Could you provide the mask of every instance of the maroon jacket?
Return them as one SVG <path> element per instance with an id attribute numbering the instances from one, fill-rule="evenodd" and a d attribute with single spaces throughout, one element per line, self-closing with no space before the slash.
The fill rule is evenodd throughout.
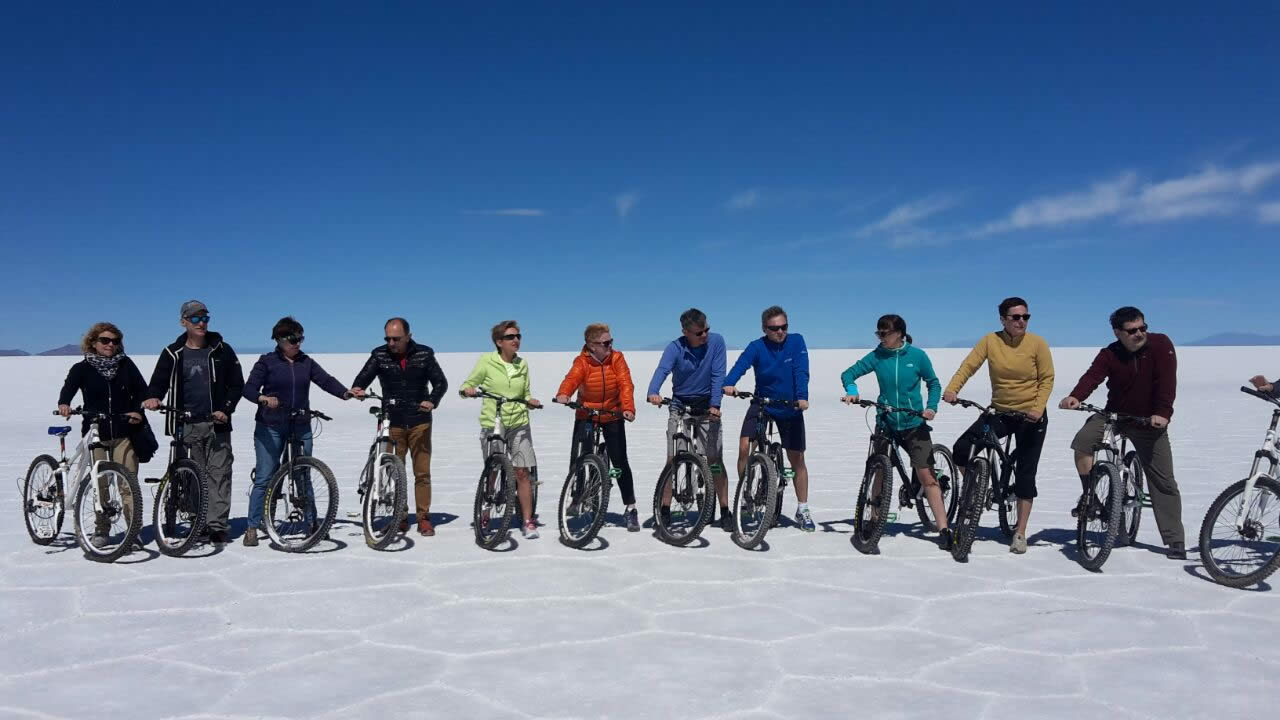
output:
<path id="1" fill-rule="evenodd" d="M 1156 415 L 1171 419 L 1176 391 L 1176 354 L 1171 340 L 1164 334 L 1153 333 L 1148 336 L 1147 343 L 1135 353 L 1129 353 L 1118 340 L 1102 349 L 1069 395 L 1083 402 L 1103 381 L 1107 379 L 1108 395 L 1105 408 L 1110 411 L 1139 416 Z"/>

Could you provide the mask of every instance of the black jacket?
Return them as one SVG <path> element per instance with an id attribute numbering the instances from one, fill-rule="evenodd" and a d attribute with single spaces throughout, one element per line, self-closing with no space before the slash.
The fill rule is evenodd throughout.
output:
<path id="1" fill-rule="evenodd" d="M 113 439 L 129 437 L 133 432 L 127 419 L 118 415 L 129 412 L 141 412 L 141 402 L 147 398 L 147 385 L 136 365 L 127 357 L 121 357 L 115 376 L 109 381 L 96 370 L 87 360 L 82 360 L 71 367 L 58 398 L 58 405 L 70 405 L 77 392 L 81 393 L 83 407 L 86 411 L 113 415 L 109 423 L 104 423 L 100 428 L 103 439 Z M 82 423 L 82 434 L 87 433 L 90 421 L 86 418 Z"/>
<path id="2" fill-rule="evenodd" d="M 370 357 L 353 382 L 352 387 L 367 389 L 375 377 L 380 381 L 382 397 L 397 400 L 390 410 L 391 425 L 398 427 L 411 427 L 431 421 L 431 413 L 420 410 L 418 406 L 420 402 L 428 400 L 438 407 L 448 387 L 447 381 L 430 347 L 410 341 L 406 350 L 405 365 L 402 369 L 400 360 L 392 356 L 387 346 L 383 345 L 372 350 Z"/>
<path id="3" fill-rule="evenodd" d="M 241 398 L 244 382 L 241 366 L 235 353 L 230 346 L 223 343 L 221 335 L 210 331 L 205 338 L 209 348 L 211 408 L 228 414 L 227 425 L 216 427 L 219 432 L 228 432 L 232 430 L 230 417 Z M 168 394 L 170 404 L 181 409 L 184 396 L 183 390 L 182 355 L 185 349 L 186 337 L 186 332 L 160 354 L 148 387 L 147 397 L 162 399 Z M 165 433 L 171 436 L 176 428 L 177 418 L 172 414 L 166 417 Z"/>

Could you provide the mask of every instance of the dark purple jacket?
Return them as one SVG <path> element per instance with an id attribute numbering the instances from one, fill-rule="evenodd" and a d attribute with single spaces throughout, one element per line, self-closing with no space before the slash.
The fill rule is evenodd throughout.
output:
<path id="1" fill-rule="evenodd" d="M 243 397 L 257 404 L 261 395 L 273 396 L 279 399 L 279 407 L 273 411 L 259 404 L 255 420 L 268 426 L 277 428 L 287 426 L 289 409 L 309 409 L 309 387 L 312 382 L 330 394 L 342 398 L 347 388 L 327 373 L 305 353 L 300 352 L 291 364 L 278 349 L 273 352 L 261 355 L 254 365 L 244 385 Z"/>
<path id="2" fill-rule="evenodd" d="M 1139 416 L 1157 415 L 1171 420 L 1176 392 L 1176 378 L 1177 364 L 1174 346 L 1166 335 L 1153 333 L 1148 336 L 1147 343 L 1135 353 L 1128 352 L 1118 340 L 1101 350 L 1070 395 L 1082 402 L 1106 379 L 1108 394 L 1105 410 Z"/>

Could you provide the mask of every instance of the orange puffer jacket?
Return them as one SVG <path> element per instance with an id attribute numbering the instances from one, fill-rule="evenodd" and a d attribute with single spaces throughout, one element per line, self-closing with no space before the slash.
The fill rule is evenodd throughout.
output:
<path id="1" fill-rule="evenodd" d="M 603 363 L 599 362 L 585 348 L 574 361 L 559 388 L 557 395 L 571 396 L 575 391 L 579 392 L 578 402 L 590 408 L 635 413 L 634 387 L 629 368 L 622 353 L 618 351 L 612 351 Z M 612 422 L 621 418 L 617 415 L 601 416 L 602 422 Z M 579 410 L 578 419 L 586 419 L 586 414 Z"/>

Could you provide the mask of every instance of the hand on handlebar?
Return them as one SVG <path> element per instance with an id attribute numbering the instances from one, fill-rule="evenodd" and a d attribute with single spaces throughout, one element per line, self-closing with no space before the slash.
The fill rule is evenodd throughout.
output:
<path id="1" fill-rule="evenodd" d="M 1040 421 L 1044 414 L 1044 409 L 1040 409 L 1038 410 L 1034 410 L 1028 411 L 1024 413 L 1028 420 L 1034 423 Z"/>
<path id="2" fill-rule="evenodd" d="M 258 400 L 260 404 L 269 409 L 278 409 L 279 405 L 279 399 L 273 396 L 261 395 Z"/>
<path id="3" fill-rule="evenodd" d="M 1274 384 L 1270 382 L 1262 375 L 1256 375 L 1248 380 L 1258 390 L 1262 392 L 1272 392 L 1274 389 Z"/>
<path id="4" fill-rule="evenodd" d="M 1169 419 L 1158 415 L 1152 415 L 1150 418 L 1151 427 L 1155 429 L 1161 429 L 1167 427 L 1169 423 Z"/>
<path id="5" fill-rule="evenodd" d="M 145 410 L 155 411 L 160 407 L 161 403 L 160 398 L 149 398 L 143 401 L 142 406 Z"/>
<path id="6" fill-rule="evenodd" d="M 430 400 L 425 400 L 419 403 L 419 408 L 425 412 L 430 412 L 434 410 L 435 406 Z"/>
<path id="7" fill-rule="evenodd" d="M 935 419 L 936 415 L 936 411 L 929 409 L 925 409 L 922 413 L 922 415 L 926 421 L 931 421 Z"/>
<path id="8" fill-rule="evenodd" d="M 841 402 L 850 405 L 855 404 L 860 400 L 860 396 L 855 394 L 853 395 L 848 395 L 848 394 L 841 398 Z"/>
<path id="9" fill-rule="evenodd" d="M 662 396 L 658 394 L 652 394 L 647 397 L 647 402 L 655 406 L 662 406 Z"/>
<path id="10" fill-rule="evenodd" d="M 721 409 L 717 407 L 712 407 L 708 409 L 708 414 L 712 417 L 717 418 L 721 418 Z"/>
<path id="11" fill-rule="evenodd" d="M 553 397 L 553 402 L 559 404 L 567 404 L 570 400 L 569 395 L 560 394 Z"/>
<path id="12" fill-rule="evenodd" d="M 1072 396 L 1067 396 L 1062 399 L 1059 404 L 1059 408 L 1064 409 L 1075 409 L 1079 407 L 1081 403 L 1079 400 Z"/>
<path id="13" fill-rule="evenodd" d="M 143 415 L 139 412 L 129 412 L 124 414 L 128 417 L 130 424 L 141 424 L 143 421 Z"/>
<path id="14" fill-rule="evenodd" d="M 737 394 L 736 387 L 727 385 L 722 388 L 723 394 L 731 396 L 735 396 Z"/>
<path id="15" fill-rule="evenodd" d="M 956 404 L 957 398 L 957 393 L 948 391 L 943 393 L 942 400 L 950 404 Z"/>
<path id="16" fill-rule="evenodd" d="M 479 394 L 479 389 L 472 387 L 468 388 L 463 388 L 458 391 L 462 396 L 474 398 Z"/>
<path id="17" fill-rule="evenodd" d="M 542 404 L 538 399 L 530 398 L 525 401 L 528 406 L 535 409 L 542 408 Z"/>
<path id="18" fill-rule="evenodd" d="M 64 404 L 58 406 L 57 413 L 65 419 L 69 418 L 71 414 L 71 406 Z"/>
<path id="19" fill-rule="evenodd" d="M 625 411 L 621 414 L 625 421 L 632 422 L 636 419 L 636 414 L 631 411 Z"/>
<path id="20" fill-rule="evenodd" d="M 229 422 L 229 416 L 225 413 L 221 411 L 216 411 L 211 415 L 215 423 L 225 424 Z"/>
<path id="21" fill-rule="evenodd" d="M 808 399 L 801 399 L 796 401 L 795 405 L 798 410 L 803 411 L 807 410 L 809 406 Z"/>
<path id="22" fill-rule="evenodd" d="M 366 396 L 365 389 L 358 387 L 351 387 L 348 392 L 353 397 L 357 399 L 363 400 Z"/>

